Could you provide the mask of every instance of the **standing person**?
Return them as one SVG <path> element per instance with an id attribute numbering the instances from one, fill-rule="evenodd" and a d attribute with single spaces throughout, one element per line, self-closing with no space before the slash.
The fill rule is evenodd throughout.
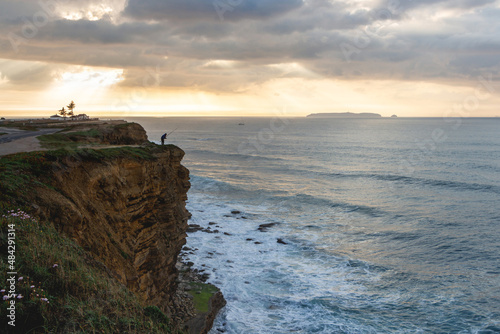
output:
<path id="1" fill-rule="evenodd" d="M 165 140 L 167 137 L 167 133 L 164 133 L 161 137 L 161 144 L 164 145 Z"/>

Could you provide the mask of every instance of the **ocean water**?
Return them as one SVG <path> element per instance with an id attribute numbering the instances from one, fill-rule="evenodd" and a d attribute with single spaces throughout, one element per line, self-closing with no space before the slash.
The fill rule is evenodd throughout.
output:
<path id="1" fill-rule="evenodd" d="M 210 274 L 209 282 L 220 287 L 228 303 L 220 314 L 211 333 L 500 333 L 500 119 L 289 119 L 273 118 L 131 118 L 146 127 L 150 140 L 158 142 L 163 132 L 176 130 L 166 140 L 186 150 L 184 164 L 191 172 L 192 187 L 188 194 L 188 208 L 193 215 L 191 222 L 217 231 L 213 234 L 200 231 L 189 234 L 185 256 L 198 269 Z M 259 229 L 264 223 L 271 226 Z"/>

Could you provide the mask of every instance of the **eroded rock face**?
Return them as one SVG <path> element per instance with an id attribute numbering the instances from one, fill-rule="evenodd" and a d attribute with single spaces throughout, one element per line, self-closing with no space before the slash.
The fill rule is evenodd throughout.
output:
<path id="1" fill-rule="evenodd" d="M 47 170 L 46 176 L 53 188 L 41 187 L 29 195 L 41 216 L 53 222 L 58 229 L 73 238 L 80 245 L 97 259 L 104 263 L 114 276 L 142 299 L 146 304 L 155 305 L 171 316 L 175 313 L 172 308 L 176 285 L 177 272 L 175 266 L 179 252 L 185 243 L 186 231 L 189 214 L 185 207 L 189 186 L 189 171 L 180 162 L 185 152 L 174 146 L 155 147 L 155 152 L 152 159 L 139 159 L 135 157 L 126 157 L 107 159 L 103 161 L 92 161 L 69 156 L 54 164 L 52 170 Z"/>

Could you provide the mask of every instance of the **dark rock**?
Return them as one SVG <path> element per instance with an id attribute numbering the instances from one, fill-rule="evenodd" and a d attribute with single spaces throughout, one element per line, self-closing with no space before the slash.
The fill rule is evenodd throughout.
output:
<path id="1" fill-rule="evenodd" d="M 195 224 L 189 224 L 187 229 L 186 232 L 191 233 L 203 230 L 203 227 L 199 226 L 201 225 Z"/>
<path id="2" fill-rule="evenodd" d="M 256 242 L 253 243 L 255 244 L 262 244 L 262 242 L 260 242 L 256 241 Z"/>
<path id="3" fill-rule="evenodd" d="M 275 222 L 273 223 L 268 223 L 259 225 L 258 230 L 262 232 L 267 232 L 269 228 L 273 227 L 274 226 L 280 224 Z"/>
<path id="4" fill-rule="evenodd" d="M 285 244 L 289 244 L 283 240 L 284 239 L 278 238 L 277 241 L 277 243 L 287 245 Z"/>
<path id="5" fill-rule="evenodd" d="M 236 215 L 234 214 L 239 214 L 242 212 L 237 210 L 233 210 L 232 209 L 231 214 Z"/>
<path id="6" fill-rule="evenodd" d="M 224 235 L 231 236 L 233 235 L 227 232 L 224 232 Z"/>
<path id="7" fill-rule="evenodd" d="M 209 222 L 209 225 L 216 225 L 216 223 L 214 222 Z"/>

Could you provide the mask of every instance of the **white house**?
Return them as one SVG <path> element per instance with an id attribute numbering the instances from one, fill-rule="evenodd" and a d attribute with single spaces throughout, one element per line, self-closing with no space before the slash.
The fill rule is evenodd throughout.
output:
<path id="1" fill-rule="evenodd" d="M 56 114 L 57 115 L 54 115 L 50 116 L 50 120 L 63 120 L 65 119 L 61 116 Z"/>

